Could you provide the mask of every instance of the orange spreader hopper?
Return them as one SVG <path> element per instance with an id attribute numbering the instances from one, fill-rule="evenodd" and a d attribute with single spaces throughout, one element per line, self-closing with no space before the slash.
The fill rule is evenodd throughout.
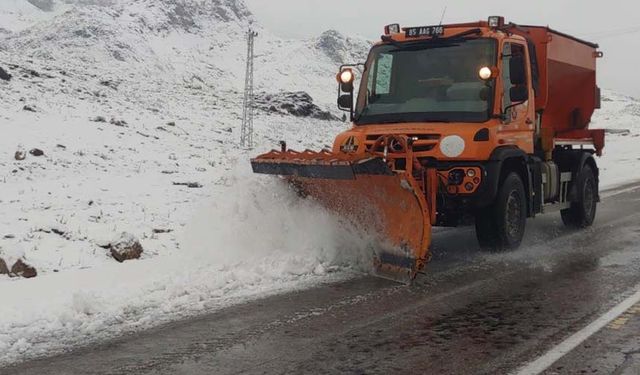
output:
<path id="1" fill-rule="evenodd" d="M 289 150 L 273 151 L 251 160 L 254 173 L 270 174 L 283 176 L 302 196 L 309 197 L 378 239 L 378 246 L 373 251 L 374 272 L 379 276 L 407 283 L 413 279 L 430 258 L 431 225 L 436 216 L 429 208 L 434 199 L 437 185 L 427 186 L 426 181 L 436 182 L 435 171 L 424 168 L 412 158 L 409 145 L 408 152 L 391 154 L 384 156 L 368 152 L 364 154 L 333 153 L 325 150 L 318 152 L 309 151 L 297 152 Z M 394 137 L 406 144 L 406 137 Z M 403 165 L 403 170 L 397 170 L 396 165 Z M 388 142 L 380 139 L 381 145 Z"/>

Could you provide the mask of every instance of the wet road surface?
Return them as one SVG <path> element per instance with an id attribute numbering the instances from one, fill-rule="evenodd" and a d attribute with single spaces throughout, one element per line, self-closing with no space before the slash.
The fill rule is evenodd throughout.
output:
<path id="1" fill-rule="evenodd" d="M 434 259 L 414 286 L 408 287 L 372 277 L 368 277 L 268 298 L 236 306 L 193 320 L 176 323 L 56 357 L 28 362 L 0 372 L 16 374 L 307 374 L 328 373 L 377 374 L 493 374 L 512 373 L 586 326 L 637 290 L 640 280 L 640 189 L 626 189 L 622 193 L 604 198 L 600 205 L 596 225 L 584 231 L 571 231 L 563 227 L 557 214 L 544 215 L 528 221 L 527 234 L 521 250 L 491 255 L 478 250 L 473 229 L 440 230 L 434 238 Z M 546 374 L 640 374 L 640 305 L 635 305 L 548 368 Z"/>

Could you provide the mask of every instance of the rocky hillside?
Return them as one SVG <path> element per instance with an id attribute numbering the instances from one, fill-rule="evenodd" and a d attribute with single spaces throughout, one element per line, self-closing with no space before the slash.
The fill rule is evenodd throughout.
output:
<path id="1" fill-rule="evenodd" d="M 244 83 L 245 33 L 250 24 L 260 32 L 256 47 L 256 90 L 274 93 L 281 91 L 305 91 L 326 109 L 335 111 L 333 77 L 338 66 L 346 61 L 356 61 L 364 58 L 368 45 L 366 41 L 344 37 L 335 32 L 327 32 L 316 40 L 300 41 L 283 40 L 272 36 L 255 22 L 250 12 L 241 1 L 231 0 L 204 1 L 200 0 L 97 0 L 93 1 L 51 0 L 27 1 L 10 0 L 0 5 L 0 12 L 13 32 L 0 35 L 0 66 L 24 70 L 48 71 L 54 76 L 72 76 L 80 79 L 84 87 L 73 87 L 72 79 L 50 88 L 64 90 L 69 95 L 61 97 L 66 105 L 69 96 L 82 97 L 88 92 L 99 98 L 105 90 L 101 82 L 114 82 L 124 98 L 112 98 L 108 101 L 113 105 L 115 100 L 123 100 L 117 107 L 138 105 L 144 109 L 151 108 L 161 112 L 175 104 L 175 100 L 165 101 L 173 92 L 190 96 L 195 93 L 207 96 L 209 103 L 238 99 Z M 179 103 L 180 108 L 194 102 L 190 99 L 187 103 Z M 86 97 L 80 100 L 96 101 Z"/>
<path id="2" fill-rule="evenodd" d="M 90 267 L 112 261 L 107 251 L 110 239 L 129 231 L 144 245 L 143 258 L 180 251 L 180 236 L 195 207 L 216 186 L 225 186 L 230 169 L 256 152 L 248 153 L 238 147 L 246 48 L 245 32 L 250 25 L 259 32 L 256 47 L 256 90 L 257 94 L 256 147 L 264 151 L 283 139 L 296 148 L 320 148 L 332 143 L 332 136 L 345 125 L 335 107 L 335 73 L 340 63 L 363 59 L 369 43 L 331 31 L 310 40 L 284 40 L 271 35 L 259 25 L 241 0 L 7 0 L 0 3 L 0 17 L 7 30 L 0 35 L 0 121 L 10 135 L 0 140 L 0 196 L 14 197 L 7 201 L 0 198 L 0 258 L 28 260 L 42 274 L 68 269 Z"/>

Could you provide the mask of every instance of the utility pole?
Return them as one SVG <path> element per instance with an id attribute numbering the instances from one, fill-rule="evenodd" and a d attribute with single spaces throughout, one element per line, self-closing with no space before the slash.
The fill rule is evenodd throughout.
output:
<path id="1" fill-rule="evenodd" d="M 241 133 L 241 146 L 250 148 L 253 147 L 253 118 L 255 105 L 254 98 L 254 39 L 259 34 L 250 28 L 248 32 L 247 61 L 246 68 L 245 85 L 243 107 L 243 113 Z"/>

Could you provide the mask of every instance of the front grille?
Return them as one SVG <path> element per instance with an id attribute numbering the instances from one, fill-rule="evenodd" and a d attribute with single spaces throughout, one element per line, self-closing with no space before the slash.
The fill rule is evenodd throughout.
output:
<path id="1" fill-rule="evenodd" d="M 432 143 L 434 144 L 418 145 L 414 144 L 413 147 L 413 151 L 416 152 L 423 152 L 430 151 L 434 149 L 436 145 L 436 143 Z"/>
<path id="2" fill-rule="evenodd" d="M 442 135 L 438 134 L 408 134 L 410 135 L 406 135 L 411 138 L 415 138 L 419 141 L 426 140 L 436 141 L 440 139 Z M 366 136 L 366 140 L 369 141 L 373 142 L 377 140 L 377 139 L 386 134 L 370 134 Z"/>
<path id="3" fill-rule="evenodd" d="M 433 150 L 437 144 L 442 135 L 439 134 L 409 134 L 408 137 L 415 139 L 413 146 L 413 152 L 427 152 Z M 371 148 L 375 142 L 377 140 L 385 134 L 367 134 L 365 144 L 367 151 L 374 152 L 384 152 L 384 146 L 380 146 L 375 150 L 371 150 Z"/>

